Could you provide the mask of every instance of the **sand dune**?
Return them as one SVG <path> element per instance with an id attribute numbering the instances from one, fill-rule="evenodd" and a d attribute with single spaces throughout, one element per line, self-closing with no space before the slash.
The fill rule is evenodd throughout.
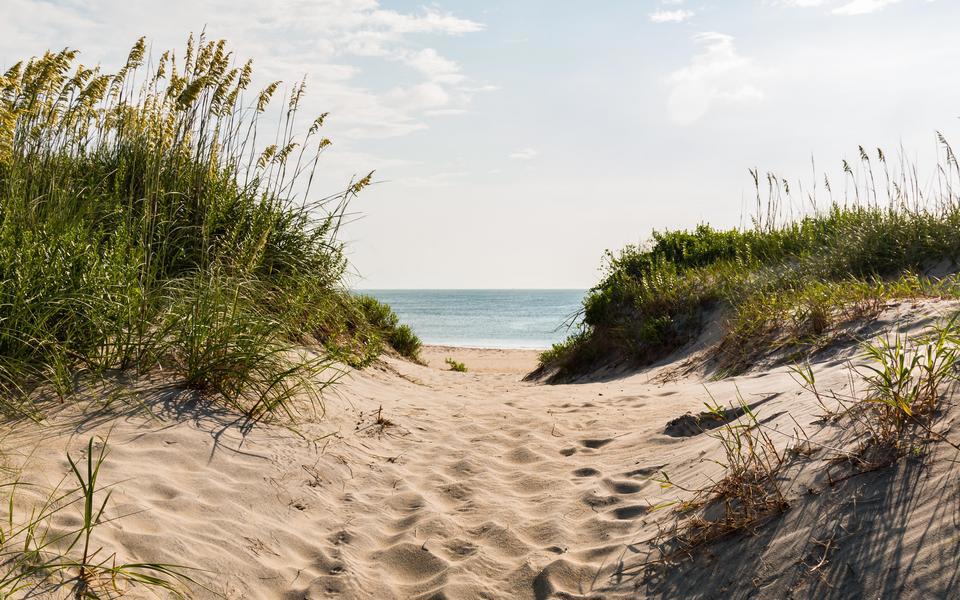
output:
<path id="1" fill-rule="evenodd" d="M 738 390 L 748 402 L 765 401 L 757 411 L 784 449 L 799 426 L 818 444 L 843 444 L 844 431 L 820 420 L 818 403 L 781 367 L 714 382 L 693 374 L 661 384 L 672 365 L 610 381 L 551 386 L 520 381 L 530 353 L 470 351 L 455 357 L 476 368 L 467 373 L 448 372 L 437 364 L 450 349 L 428 350 L 429 367 L 390 358 L 363 372 L 352 372 L 326 403 L 326 417 L 305 419 L 296 429 L 260 425 L 243 435 L 230 415 L 187 403 L 156 381 L 139 382 L 136 395 L 156 413 L 151 418 L 122 398 L 110 404 L 114 412 L 63 408 L 42 427 L 22 422 L 3 442 L 4 452 L 49 486 L 66 474 L 65 449 L 79 456 L 90 436 L 109 436 L 110 454 L 101 477 L 115 489 L 107 515 L 113 520 L 97 529 L 97 542 L 125 559 L 160 561 L 200 567 L 191 598 L 501 599 L 714 598 L 944 598 L 956 593 L 959 507 L 955 451 L 937 443 L 889 468 L 860 475 L 846 473 L 821 446 L 789 465 L 788 510 L 755 530 L 732 535 L 659 567 L 639 568 L 655 554 L 649 541 L 678 518 L 675 510 L 651 507 L 691 496 L 680 488 L 700 488 L 719 475 L 719 442 L 709 434 L 666 425 L 686 413 L 699 413 L 709 393 L 722 402 L 732 402 Z M 847 361 L 856 349 L 846 345 L 820 358 L 815 367 L 821 386 L 848 385 Z M 891 307 L 876 328 L 919 327 L 947 305 Z M 666 472 L 675 486 L 665 489 L 654 479 Z"/>

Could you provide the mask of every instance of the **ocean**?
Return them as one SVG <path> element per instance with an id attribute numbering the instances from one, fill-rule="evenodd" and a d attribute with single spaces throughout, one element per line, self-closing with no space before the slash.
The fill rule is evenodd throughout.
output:
<path id="1" fill-rule="evenodd" d="M 358 293 L 368 294 L 392 306 L 402 322 L 409 325 L 425 344 L 489 348 L 523 348 L 544 349 L 565 338 L 568 333 L 564 325 L 581 307 L 585 290 L 486 290 L 357 290 Z"/>

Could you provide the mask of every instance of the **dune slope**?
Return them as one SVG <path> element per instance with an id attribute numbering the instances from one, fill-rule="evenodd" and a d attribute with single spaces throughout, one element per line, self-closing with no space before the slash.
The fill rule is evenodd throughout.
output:
<path id="1" fill-rule="evenodd" d="M 531 356 L 444 348 L 433 353 L 483 365 L 478 372 L 457 373 L 389 358 L 362 372 L 350 372 L 326 402 L 326 417 L 307 419 L 295 429 L 262 425 L 242 432 L 233 418 L 148 380 L 86 395 L 122 395 L 105 410 L 99 402 L 61 409 L 41 425 L 21 423 L 1 443 L 10 463 L 23 464 L 35 483 L 51 487 L 68 471 L 64 450 L 80 456 L 90 436 L 108 437 L 109 455 L 101 477 L 115 491 L 95 541 L 124 560 L 159 561 L 198 567 L 190 598 L 496 599 L 949 597 L 958 577 L 960 494 L 956 481 L 956 449 L 931 441 L 891 466 L 862 473 L 837 460 L 832 448 L 849 446 L 848 430 L 821 418 L 820 404 L 792 378 L 788 368 L 774 368 L 714 382 L 692 375 L 670 378 L 672 364 L 618 379 L 549 387 L 520 381 Z M 684 426 L 683 414 L 699 412 L 710 395 L 728 405 L 740 393 L 756 410 L 775 443 L 791 457 L 783 474 L 788 507 L 763 523 L 661 561 L 656 549 L 680 516 L 673 505 L 722 475 L 720 444 L 712 432 Z M 878 334 L 896 327 L 915 331 L 955 306 L 945 303 L 892 305 L 867 331 Z M 822 389 L 849 386 L 849 361 L 858 355 L 852 343 L 818 357 L 813 369 Z M 958 439 L 950 409 L 936 426 L 948 439 Z M 799 436 L 808 441 L 805 452 L 790 453 Z M 54 525 L 64 528 L 74 526 L 66 512 Z M 151 417 L 129 400 L 132 395 L 153 411 Z M 660 485 L 665 472 L 674 486 Z"/>

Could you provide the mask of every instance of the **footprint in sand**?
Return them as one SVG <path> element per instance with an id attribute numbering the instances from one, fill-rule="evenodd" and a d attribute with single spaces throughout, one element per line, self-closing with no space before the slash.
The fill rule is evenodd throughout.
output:
<path id="1" fill-rule="evenodd" d="M 665 465 L 657 465 L 659 466 L 645 467 L 632 470 L 625 473 L 624 472 L 624 476 L 629 477 L 643 477 L 648 478 L 657 473 L 661 471 Z"/>
<path id="2" fill-rule="evenodd" d="M 371 556 L 372 560 L 381 565 L 386 571 L 391 572 L 403 580 L 410 582 L 423 581 L 434 577 L 447 570 L 448 566 L 447 562 L 433 554 L 428 550 L 419 545 L 408 543 L 401 543 L 381 551 L 376 552 Z"/>
<path id="3" fill-rule="evenodd" d="M 521 446 L 510 451 L 504 456 L 505 460 L 515 464 L 527 464 L 540 461 L 544 457 L 526 448 Z"/>
<path id="4" fill-rule="evenodd" d="M 580 444 L 587 448 L 594 449 L 599 449 L 609 444 L 614 440 L 611 438 L 606 438 L 602 439 L 589 439 L 581 440 Z"/>
<path id="5" fill-rule="evenodd" d="M 474 555 L 478 552 L 478 546 L 468 541 L 459 538 L 455 538 L 445 543 L 443 547 L 450 560 L 462 560 Z"/>
<path id="6" fill-rule="evenodd" d="M 620 503 L 621 500 L 615 496 L 602 496 L 591 491 L 581 495 L 581 501 L 588 506 L 594 509 L 608 507 Z"/>
<path id="7" fill-rule="evenodd" d="M 618 508 L 611 511 L 617 520 L 627 520 L 634 519 L 649 512 L 649 507 L 642 505 L 632 505 Z"/>
<path id="8" fill-rule="evenodd" d="M 634 482 L 622 481 L 617 481 L 608 479 L 604 481 L 604 485 L 613 492 L 620 494 L 634 494 L 640 491 L 644 486 L 644 484 Z"/>

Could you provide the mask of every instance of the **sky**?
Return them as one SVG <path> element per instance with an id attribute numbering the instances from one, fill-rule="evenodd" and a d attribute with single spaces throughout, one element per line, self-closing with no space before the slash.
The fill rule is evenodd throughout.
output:
<path id="1" fill-rule="evenodd" d="M 960 145 L 960 45 L 956 37 L 960 3 L 955 0 L 446 0 L 431 3 L 378 0 L 0 0 L 0 70 L 47 49 L 77 48 L 84 63 L 116 68 L 138 36 L 146 35 L 153 54 L 182 46 L 191 31 L 227 39 L 239 60 L 254 59 L 256 82 L 307 80 L 306 116 L 330 111 L 325 133 L 334 142 L 321 159 L 319 187 L 328 194 L 344 188 L 352 177 L 374 170 L 377 183 L 352 202 L 350 223 L 342 230 L 352 264 L 351 283 L 360 288 L 588 288 L 598 281 L 604 252 L 648 240 L 652 230 L 693 227 L 702 222 L 725 227 L 749 222 L 754 187 L 747 170 L 754 167 L 811 185 L 813 167 L 842 179 L 841 158 L 856 159 L 858 146 L 903 151 L 923 169 L 933 169 L 937 130 Z"/>

